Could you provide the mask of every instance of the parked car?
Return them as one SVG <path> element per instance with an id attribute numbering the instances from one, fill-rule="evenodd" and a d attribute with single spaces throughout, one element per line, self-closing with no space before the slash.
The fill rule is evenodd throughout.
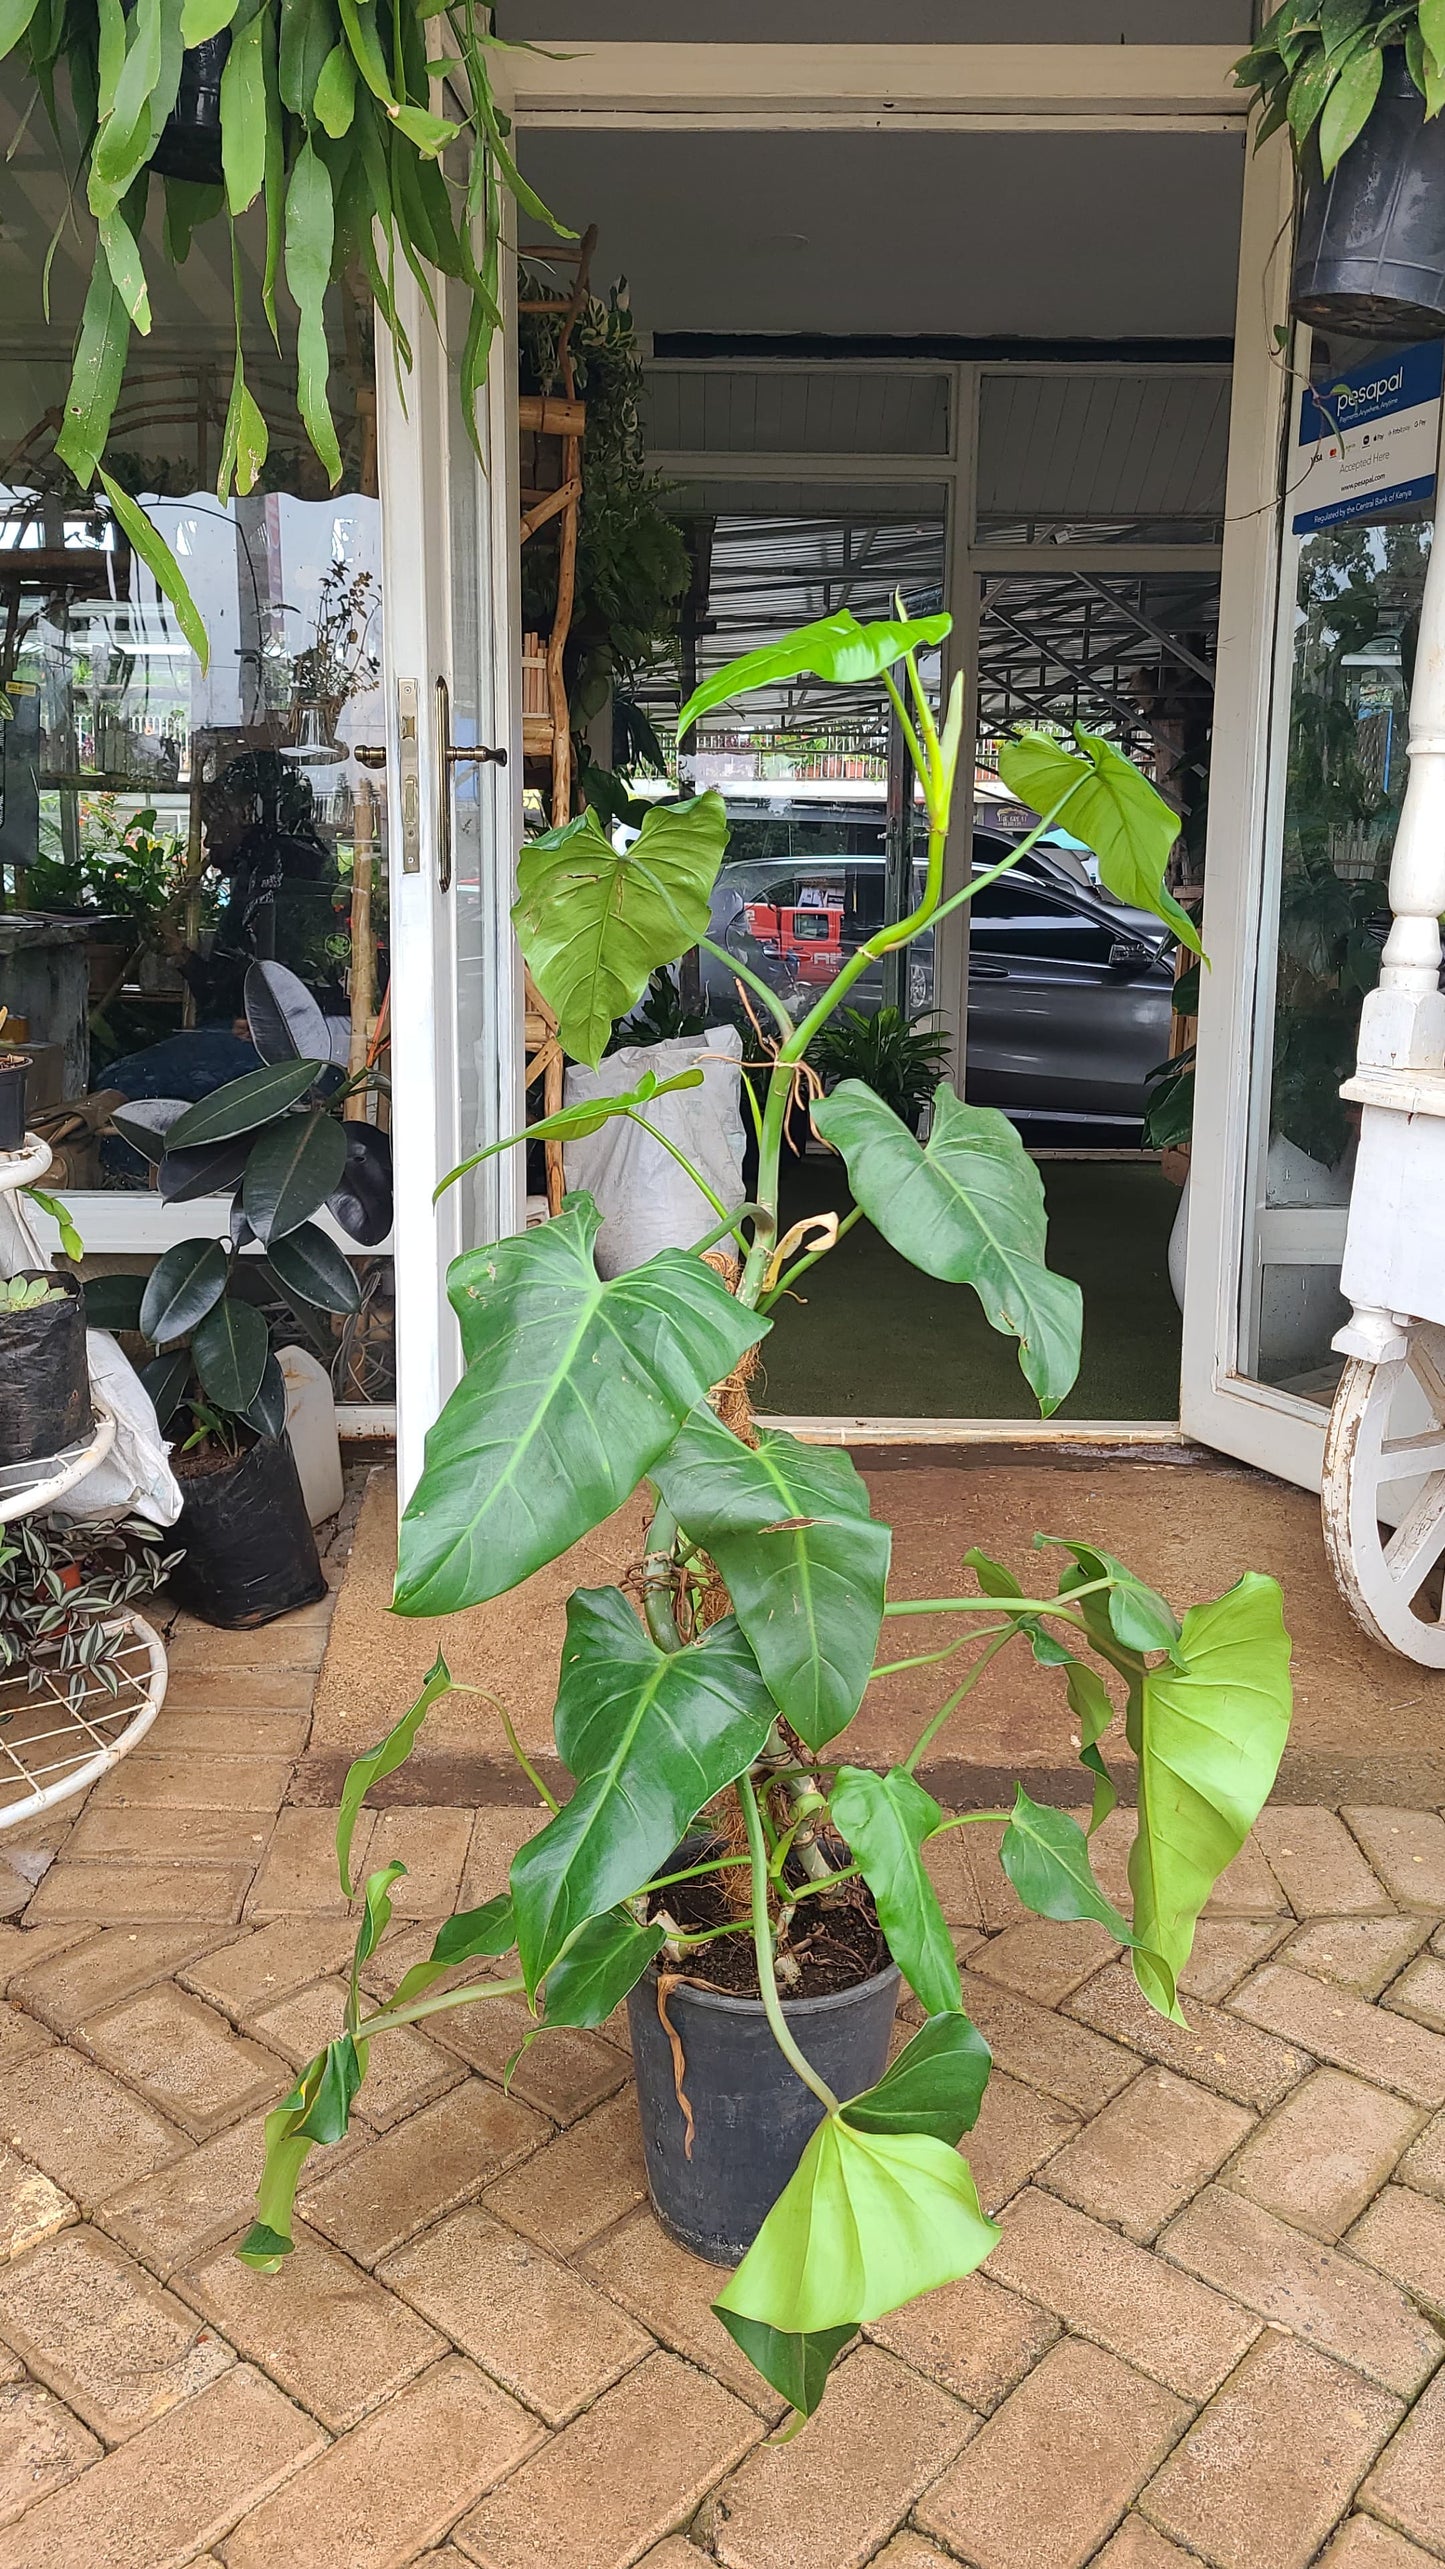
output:
<path id="1" fill-rule="evenodd" d="M 975 894 L 971 919 L 966 1090 L 971 1102 L 1000 1106 L 1028 1132 L 1057 1126 L 1086 1138 L 1133 1143 L 1140 1138 L 1147 1076 L 1169 1047 L 1173 945 L 1153 914 L 1129 908 L 1087 881 L 1071 852 L 1039 846 L 1012 873 Z M 845 961 L 885 919 L 885 867 L 881 823 L 852 814 L 837 822 L 814 809 L 798 817 L 739 815 L 713 897 L 711 939 L 752 967 L 795 1009 L 829 984 Z M 908 951 L 906 1005 L 915 1012 L 932 1002 L 932 937 L 924 936 Z M 738 1018 L 737 988 L 715 957 L 703 956 L 704 982 L 713 1009 Z M 1008 851 L 1009 839 L 980 829 L 974 836 L 974 870 L 986 872 Z M 883 998 L 883 966 L 871 964 L 852 989 L 852 1005 L 877 1008 Z"/>

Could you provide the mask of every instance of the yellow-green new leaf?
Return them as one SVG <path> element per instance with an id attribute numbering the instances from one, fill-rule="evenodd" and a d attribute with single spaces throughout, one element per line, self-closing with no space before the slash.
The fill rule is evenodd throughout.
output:
<path id="1" fill-rule="evenodd" d="M 1129 1744 L 1138 1759 L 1138 1827 L 1128 1866 L 1139 1947 L 1132 1956 L 1135 1976 L 1144 1995 L 1165 2014 L 1180 2014 L 1151 1962 L 1151 1953 L 1161 1956 L 1175 1982 L 1189 1957 L 1197 1918 L 1221 1873 L 1241 1849 L 1274 1783 L 1291 1716 L 1290 1649 L 1277 1581 L 1249 1572 L 1220 1599 L 1188 1610 L 1173 1661 L 1147 1671 L 1127 1717 Z"/>
<path id="2" fill-rule="evenodd" d="M 350 1873 L 350 1850 L 356 1819 L 367 1791 L 394 1771 L 408 1758 L 422 1723 L 436 1702 L 451 1689 L 450 1672 L 440 1652 L 425 1680 L 418 1698 L 379 1744 L 353 1761 L 344 1782 L 335 1834 L 340 1885 L 348 1900 L 355 1895 Z"/>
<path id="3" fill-rule="evenodd" d="M 692 803 L 650 810 L 635 844 L 623 854 L 613 847 L 593 810 L 527 844 L 518 862 L 518 897 L 511 914 L 524 955 L 541 994 L 558 1017 L 562 1045 L 576 1059 L 596 1068 L 614 1023 L 636 1006 L 653 971 L 683 955 L 708 930 L 711 892 L 727 841 L 727 820 L 721 796 L 710 790 Z"/>
<path id="4" fill-rule="evenodd" d="M 946 614 L 909 620 L 860 623 L 847 609 L 794 630 L 777 641 L 740 656 L 705 680 L 681 709 L 678 722 L 679 740 L 704 714 L 737 697 L 808 673 L 828 683 L 858 685 L 894 666 L 908 651 L 937 646 L 951 630 L 951 617 Z"/>
<path id="5" fill-rule="evenodd" d="M 1192 921 L 1164 885 L 1165 867 L 1181 821 L 1145 776 L 1110 742 L 1075 725 L 1076 756 L 1051 736 L 1029 730 L 999 745 L 999 773 L 1012 792 L 1043 816 L 1067 798 L 1060 824 L 1095 853 L 1104 885 L 1125 903 L 1154 912 L 1195 955 L 1204 952 Z"/>
<path id="6" fill-rule="evenodd" d="M 971 2172 L 956 2150 L 927 2132 L 889 2133 L 860 2130 L 830 2113 L 812 2136 L 795 2175 L 768 2215 L 744 2261 L 713 2306 L 725 2323 L 731 2313 L 793 2336 L 854 2329 L 975 2270 L 999 2239 L 999 2230 L 982 2212 Z"/>

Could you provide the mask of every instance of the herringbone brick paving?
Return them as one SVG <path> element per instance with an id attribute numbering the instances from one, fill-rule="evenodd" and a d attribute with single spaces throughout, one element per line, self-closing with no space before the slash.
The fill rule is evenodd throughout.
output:
<path id="1" fill-rule="evenodd" d="M 986 2271 L 879 2323 L 841 2364 L 823 2411 L 783 2450 L 767 2442 L 779 2408 L 709 2313 L 718 2277 L 669 2242 L 648 2210 L 623 2030 L 549 2037 L 501 2084 L 517 2036 L 504 2001 L 380 2042 L 350 2138 L 307 2170 L 295 2257 L 275 2280 L 243 2270 L 229 2252 L 249 2216 L 264 2117 L 297 2062 L 334 2029 L 350 1930 L 336 1895 L 329 1812 L 287 1805 L 327 1626 L 325 1605 L 251 1638 L 177 1627 L 171 1695 L 150 1740 L 70 1815 L 0 1856 L 0 2160 L 0 2569 L 397 2569 L 424 2557 L 443 2569 L 862 2569 L 1180 2569 L 1411 2569 L 1445 2549 L 1445 1814 L 1374 1808 L 1271 1810 L 1211 1904 L 1184 1984 L 1188 2030 L 1150 2015 L 1104 1931 L 1029 1919 L 981 1846 L 950 1839 L 939 1884 L 998 2069 L 968 2154 L 1005 2235 Z M 494 1891 L 530 1813 L 392 1808 L 362 1819 L 356 1859 L 410 1864 L 401 1927 L 366 1977 L 382 1989 L 430 1942 L 428 1919 Z M 1123 1819 L 1095 1839 L 1100 1877 L 1118 1893 Z"/>

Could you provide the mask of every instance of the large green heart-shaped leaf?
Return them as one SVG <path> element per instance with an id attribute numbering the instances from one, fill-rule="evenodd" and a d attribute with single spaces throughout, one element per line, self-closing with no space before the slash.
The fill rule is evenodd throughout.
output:
<path id="1" fill-rule="evenodd" d="M 861 684 L 896 664 L 907 651 L 938 645 L 952 629 L 948 613 L 905 621 L 881 621 L 863 625 L 846 609 L 791 632 L 778 641 L 742 655 L 703 682 L 682 707 L 678 720 L 679 740 L 701 717 L 735 697 L 806 674 L 840 685 Z"/>
<path id="2" fill-rule="evenodd" d="M 503 1593 L 605 1519 L 628 1498 L 710 1386 L 723 1379 L 769 1326 L 737 1303 L 714 1271 L 689 1253 L 668 1250 L 606 1284 L 597 1275 L 592 1253 L 601 1218 L 590 1198 L 578 1195 L 551 1223 L 464 1255 L 449 1270 L 448 1291 L 460 1323 L 468 1369 L 427 1436 L 425 1469 L 402 1518 L 395 1610 L 408 1614 L 446 1613 Z"/>
<path id="3" fill-rule="evenodd" d="M 1043 816 L 1074 786 L 1060 824 L 1098 856 L 1102 881 L 1122 902 L 1154 912 L 1196 956 L 1204 952 L 1192 921 L 1164 885 L 1165 866 L 1180 829 L 1180 818 L 1145 776 L 1112 743 L 1075 724 L 1074 737 L 1082 756 L 1073 755 L 1051 736 L 1031 730 L 999 744 L 998 769 L 1010 791 Z"/>
<path id="4" fill-rule="evenodd" d="M 713 2307 L 725 2326 L 736 2316 L 789 2337 L 819 2339 L 836 2331 L 840 2345 L 858 2327 L 979 2266 L 1001 2235 L 981 2211 L 971 2171 L 956 2150 L 930 2133 L 865 2131 L 839 2114 L 829 2114 L 815 2132 L 792 2179 L 767 2216 L 751 2249 Z M 743 2335 L 737 2340 L 754 2361 L 758 2347 Z"/>
<path id="5" fill-rule="evenodd" d="M 218 1408 L 235 1414 L 247 1410 L 260 1390 L 270 1350 L 269 1334 L 265 1320 L 255 1306 L 226 1293 L 192 1332 L 191 1353 L 204 1393 Z"/>
<path id="6" fill-rule="evenodd" d="M 932 2016 L 901 2051 L 875 2085 L 842 2105 L 842 2119 L 856 2129 L 890 2133 L 927 2133 L 953 2148 L 977 2120 L 990 2074 L 993 2054 L 981 2033 L 962 2012 L 954 2011 Z"/>
<path id="7" fill-rule="evenodd" d="M 704 1404 L 696 1409 L 652 1475 L 682 1528 L 711 1555 L 728 1588 L 733 1608 L 779 1707 L 807 1745 L 819 1750 L 853 1718 L 868 1682 L 882 1617 L 891 1545 L 890 1531 L 870 1517 L 867 1488 L 845 1452 L 803 1444 L 783 1431 L 762 1429 L 755 1449 L 743 1445 Z"/>
<path id="8" fill-rule="evenodd" d="M 1132 1960 L 1142 1993 L 1166 2014 L 1178 2011 L 1150 1958 L 1159 1955 L 1176 1981 L 1190 1954 L 1196 1921 L 1220 1874 L 1238 1853 L 1273 1787 L 1291 1714 L 1290 1645 L 1277 1581 L 1249 1572 L 1221 1598 L 1187 1611 L 1174 1661 L 1146 1671 L 1127 1716 L 1128 1740 L 1138 1760 L 1138 1829 L 1128 1862 L 1136 1932 L 1142 1943 Z"/>
<path id="9" fill-rule="evenodd" d="M 654 970 L 682 956 L 708 930 L 711 893 L 729 834 L 722 797 L 711 790 L 692 803 L 652 809 L 635 843 L 625 854 L 613 848 L 593 810 L 526 844 L 518 861 L 518 898 L 511 912 L 519 942 L 538 989 L 558 1018 L 561 1041 L 571 1056 L 596 1068 L 614 1023 L 635 1006 Z"/>
<path id="10" fill-rule="evenodd" d="M 1012 1125 L 999 1110 L 966 1106 L 946 1084 L 935 1093 L 932 1128 L 926 1148 L 869 1087 L 850 1078 L 813 1108 L 817 1132 L 842 1152 L 855 1200 L 893 1248 L 927 1274 L 974 1288 L 992 1327 L 1019 1340 L 1020 1364 L 1046 1416 L 1055 1410 L 1077 1378 L 1081 1342 L 1082 1296 L 1074 1280 L 1053 1274 L 1045 1265 L 1046 1219 L 1041 1178 Z"/>
<path id="11" fill-rule="evenodd" d="M 664 1942 L 667 1931 L 661 1924 L 640 1925 L 627 1908 L 616 1908 L 588 1921 L 546 1973 L 544 2022 L 549 2026 L 594 2027 L 601 2025 L 633 1987 Z"/>
<path id="12" fill-rule="evenodd" d="M 264 1245 L 279 1241 L 308 1222 L 340 1182 L 346 1163 L 346 1130 L 339 1120 L 320 1108 L 306 1114 L 286 1116 L 257 1140 L 247 1160 L 242 1189 L 243 1208 L 257 1239 Z"/>
<path id="13" fill-rule="evenodd" d="M 872 1892 L 888 1950 L 930 2016 L 962 2008 L 962 1993 L 954 1944 L 920 1852 L 926 1839 L 942 1826 L 943 1811 L 912 1775 L 900 1766 L 884 1776 L 865 1768 L 843 1766 L 830 1795 L 831 1812 Z"/>
<path id="14" fill-rule="evenodd" d="M 155 1345 L 162 1346 L 185 1335 L 204 1318 L 224 1293 L 228 1270 L 226 1255 L 220 1243 L 212 1240 L 185 1240 L 162 1253 L 145 1284 L 138 1315 L 139 1331 Z"/>
<path id="15" fill-rule="evenodd" d="M 309 1059 L 290 1059 L 265 1065 L 221 1086 L 190 1107 L 170 1125 L 165 1138 L 168 1150 L 219 1142 L 258 1129 L 296 1103 L 313 1084 L 324 1063 Z"/>
<path id="16" fill-rule="evenodd" d="M 577 1591 L 569 1601 L 560 1686 L 554 1717 L 557 1750 L 577 1782 L 576 1793 L 516 1857 L 510 1870 L 519 1953 L 529 1991 L 547 1975 L 578 1928 L 630 1897 L 675 1848 L 698 1810 L 749 1766 L 768 1738 L 777 1711 L 745 1639 L 731 1616 L 710 1628 L 701 1640 L 673 1653 L 659 1651 L 622 1594 L 611 1588 Z"/>
<path id="17" fill-rule="evenodd" d="M 1134 1929 L 1102 1891 L 1093 1873 L 1087 1835 L 1069 1813 L 1033 1802 L 1020 1785 L 1016 1787 L 1016 1803 L 999 1848 L 1001 1867 L 1023 1904 L 1037 1914 L 1058 1921 L 1086 1920 L 1104 1925 L 1119 1942 L 1133 1949 L 1140 1945 Z M 1175 2003 L 1172 1971 L 1162 1956 L 1151 1952 L 1146 1958 L 1152 1984 L 1167 1997 L 1171 2012 Z"/>

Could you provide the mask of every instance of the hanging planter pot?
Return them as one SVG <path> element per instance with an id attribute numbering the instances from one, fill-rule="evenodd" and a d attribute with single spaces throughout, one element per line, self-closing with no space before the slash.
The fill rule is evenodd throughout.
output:
<path id="1" fill-rule="evenodd" d="M 159 174 L 199 184 L 220 184 L 223 179 L 222 152 L 221 81 L 233 40 L 229 28 L 184 52 L 175 102 L 151 157 L 150 166 Z"/>
<path id="2" fill-rule="evenodd" d="M 86 1439 L 93 1425 L 82 1291 L 76 1278 L 43 1270 L 25 1270 L 13 1283 L 37 1288 L 35 1298 L 8 1308 L 0 1286 L 0 1456 L 6 1464 L 25 1465 L 62 1452 Z"/>
<path id="3" fill-rule="evenodd" d="M 171 1462 L 186 1496 L 174 1533 L 186 1556 L 171 1574 L 170 1587 L 180 1605 L 207 1623 L 226 1629 L 255 1628 L 321 1598 L 327 1588 L 288 1436 L 261 1436 L 234 1455 L 213 1444 L 191 1455 L 174 1454 Z"/>
<path id="4" fill-rule="evenodd" d="M 1303 202 L 1292 278 L 1291 309 L 1297 318 L 1317 328 L 1344 331 L 1356 336 L 1404 342 L 1445 334 L 1445 118 L 1426 119 L 1424 100 L 1410 75 L 1402 48 L 1387 51 L 1378 97 L 1360 133 L 1326 179 L 1319 175 L 1318 151 Z"/>
<path id="5" fill-rule="evenodd" d="M 23 1147 L 26 1128 L 26 1109 L 28 1057 L 22 1053 L 0 1053 L 0 1152 L 18 1151 Z"/>

